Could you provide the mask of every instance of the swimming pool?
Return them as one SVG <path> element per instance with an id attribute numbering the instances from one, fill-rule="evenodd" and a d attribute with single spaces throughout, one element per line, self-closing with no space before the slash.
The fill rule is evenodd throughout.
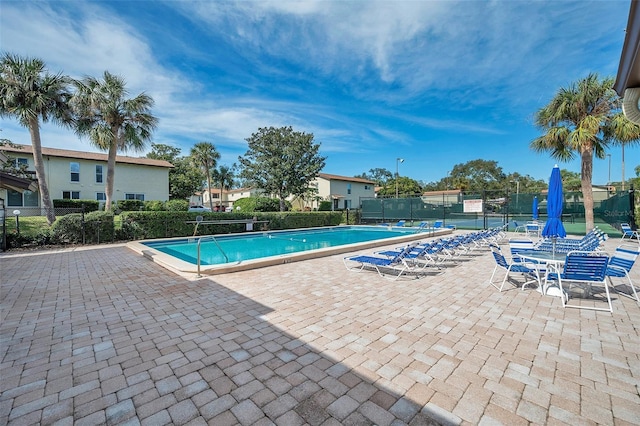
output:
<path id="1" fill-rule="evenodd" d="M 338 226 L 334 227 L 313 228 L 279 231 L 259 232 L 158 240 L 150 240 L 128 243 L 129 247 L 138 252 L 171 269 L 181 272 L 198 272 L 198 244 L 200 244 L 200 272 L 208 274 L 225 273 L 341 253 L 388 244 L 407 242 L 438 234 L 451 233 L 448 229 L 438 230 L 404 227 L 357 226 Z"/>

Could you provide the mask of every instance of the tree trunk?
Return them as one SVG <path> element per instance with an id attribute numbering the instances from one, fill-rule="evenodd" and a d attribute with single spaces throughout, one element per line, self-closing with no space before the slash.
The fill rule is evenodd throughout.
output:
<path id="1" fill-rule="evenodd" d="M 594 214 L 593 210 L 594 204 L 592 185 L 593 150 L 589 148 L 582 151 L 581 156 L 581 186 L 585 211 L 585 217 L 586 231 L 587 233 L 595 227 L 594 220 Z"/>
<path id="2" fill-rule="evenodd" d="M 114 182 L 115 168 L 116 162 L 116 158 L 118 146 L 117 141 L 118 129 L 112 130 L 114 137 L 114 141 L 110 144 L 108 152 L 107 173 L 106 183 L 105 188 L 106 198 L 105 211 L 111 210 L 113 198 Z"/>
<path id="3" fill-rule="evenodd" d="M 39 121 L 36 117 L 29 119 L 29 127 L 33 151 L 34 163 L 41 201 L 42 206 L 44 209 L 49 226 L 53 224 L 55 220 L 55 214 L 47 183 L 43 159 L 39 127 Z"/>
<path id="4" fill-rule="evenodd" d="M 213 204 L 213 195 L 211 189 L 211 175 L 209 169 L 207 169 L 207 174 L 206 172 L 207 180 L 207 189 L 209 196 L 209 203 L 211 211 L 215 210 L 214 209 Z"/>

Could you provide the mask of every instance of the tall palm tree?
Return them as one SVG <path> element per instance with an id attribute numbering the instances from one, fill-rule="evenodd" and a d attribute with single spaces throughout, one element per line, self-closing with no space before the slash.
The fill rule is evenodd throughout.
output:
<path id="1" fill-rule="evenodd" d="M 60 73 L 53 75 L 48 73 L 42 60 L 34 58 L 20 57 L 6 52 L 0 61 L 0 116 L 7 116 L 16 118 L 22 126 L 28 128 L 30 133 L 36 174 L 42 207 L 44 208 L 47 220 L 50 225 L 55 221 L 55 214 L 47 183 L 42 153 L 40 130 L 40 121 L 45 122 L 51 121 L 63 125 L 70 125 L 72 120 L 68 105 L 70 94 L 69 89 L 70 79 Z"/>
<path id="2" fill-rule="evenodd" d="M 194 164 L 199 168 L 200 168 L 205 175 L 207 180 L 207 189 L 209 192 L 209 204 L 212 211 L 213 211 L 213 204 L 211 191 L 212 187 L 211 183 L 212 177 L 212 173 L 215 168 L 220 155 L 213 144 L 209 142 L 199 142 L 194 145 L 190 152 L 190 155 Z"/>
<path id="3" fill-rule="evenodd" d="M 616 143 L 616 144 L 621 146 L 622 160 L 622 171 L 621 188 L 624 192 L 625 186 L 625 173 L 624 175 L 625 167 L 625 146 L 636 144 L 640 141 L 640 127 L 626 118 L 622 112 L 615 114 L 608 127 L 607 132 Z"/>
<path id="4" fill-rule="evenodd" d="M 229 189 L 233 186 L 235 178 L 234 167 L 232 167 L 221 165 L 218 169 L 214 169 L 212 175 L 212 180 L 217 181 L 220 186 L 220 202 L 222 202 L 222 194 L 225 188 Z"/>
<path id="5" fill-rule="evenodd" d="M 88 136 L 91 142 L 100 149 L 108 151 L 107 174 L 105 189 L 106 199 L 105 209 L 110 210 L 112 203 L 116 157 L 117 153 L 130 150 L 137 151 L 143 150 L 157 124 L 158 119 L 149 112 L 154 104 L 153 99 L 144 93 L 140 94 L 133 98 L 127 98 L 128 94 L 124 79 L 105 70 L 102 81 L 92 77 L 86 77 L 81 81 L 75 81 L 76 91 L 71 100 L 71 104 L 77 116 L 76 130 L 78 134 Z"/>
<path id="6" fill-rule="evenodd" d="M 625 122 L 616 114 L 620 107 L 620 100 L 612 88 L 614 81 L 611 77 L 600 79 L 597 74 L 589 74 L 586 78 L 559 90 L 549 104 L 537 111 L 535 118 L 536 125 L 545 133 L 531 142 L 530 147 L 537 152 L 550 152 L 552 157 L 562 161 L 568 161 L 579 155 L 581 159 L 581 186 L 585 211 L 585 219 L 587 231 L 594 227 L 592 180 L 593 156 L 602 159 L 606 157 L 606 149 L 610 143 L 629 143 L 640 138 L 640 128 L 632 123 L 624 124 L 626 130 L 637 128 L 625 136 L 618 121 Z M 624 137 L 628 140 L 619 139 Z"/>

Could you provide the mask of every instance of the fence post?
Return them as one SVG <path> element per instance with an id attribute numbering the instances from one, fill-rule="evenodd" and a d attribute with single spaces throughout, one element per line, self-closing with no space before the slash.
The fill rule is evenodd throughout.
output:
<path id="1" fill-rule="evenodd" d="M 85 213 L 85 207 L 84 203 L 82 204 L 81 205 L 81 219 L 82 239 L 83 246 L 86 242 L 86 232 Z"/>
<path id="2" fill-rule="evenodd" d="M 629 213 L 630 225 L 634 231 L 637 229 L 636 223 L 635 212 L 635 190 L 633 184 L 631 184 L 629 191 L 629 199 L 630 211 Z"/>

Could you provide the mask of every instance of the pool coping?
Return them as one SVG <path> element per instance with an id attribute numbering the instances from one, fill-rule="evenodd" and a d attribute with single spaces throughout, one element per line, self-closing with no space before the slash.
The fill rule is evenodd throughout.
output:
<path id="1" fill-rule="evenodd" d="M 200 275 L 212 275 L 223 274 L 300 261 L 360 250 L 415 241 L 426 238 L 431 238 L 451 234 L 453 229 L 441 228 L 389 238 L 310 250 L 294 253 L 285 254 L 244 261 L 238 261 L 217 265 L 200 265 Z M 212 235 L 200 235 L 193 237 L 181 237 L 138 240 L 127 243 L 127 247 L 160 265 L 177 273 L 186 274 L 198 274 L 198 266 L 159 251 L 144 244 L 146 243 L 161 240 L 167 241 L 207 237 Z M 234 234 L 214 234 L 212 236 L 249 235 L 265 231 L 250 231 Z M 378 225 L 339 225 L 336 227 L 371 226 Z M 294 230 L 305 229 L 311 230 L 327 228 L 329 227 L 315 227 L 313 228 L 297 228 Z M 295 229 L 287 229 L 289 230 L 269 231 L 270 233 L 283 232 L 289 232 Z"/>

